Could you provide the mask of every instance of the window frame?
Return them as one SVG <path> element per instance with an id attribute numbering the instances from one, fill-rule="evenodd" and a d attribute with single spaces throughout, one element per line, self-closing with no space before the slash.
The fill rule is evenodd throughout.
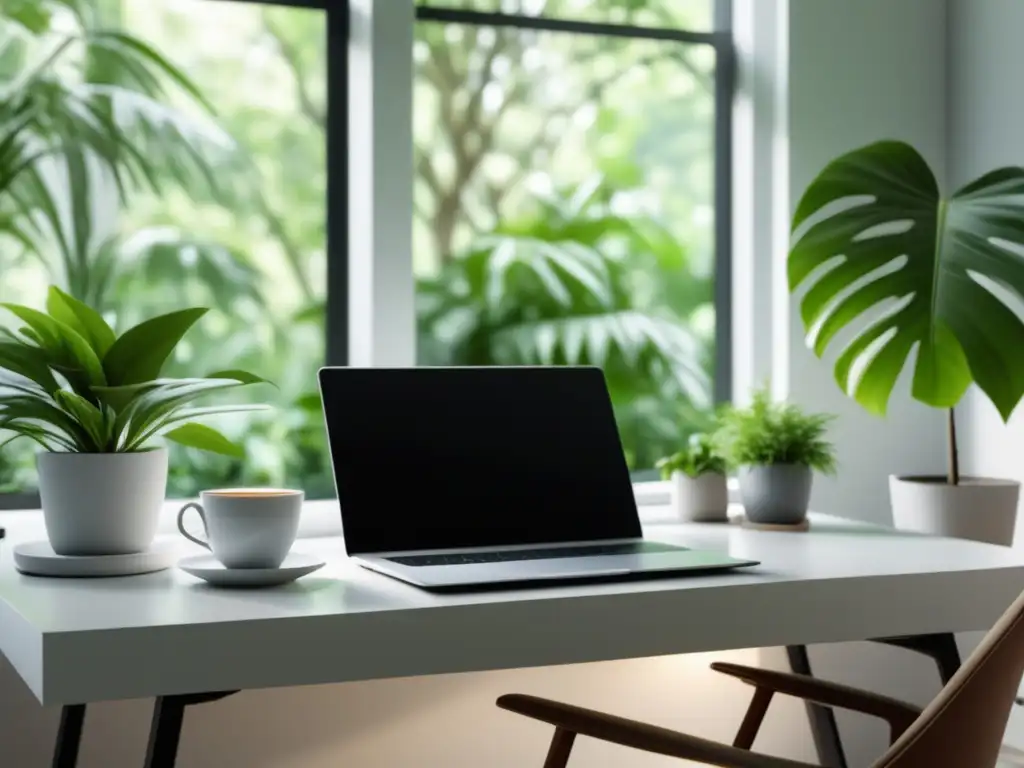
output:
<path id="1" fill-rule="evenodd" d="M 323 11 L 325 15 L 326 38 L 326 185 L 325 218 L 326 289 L 325 296 L 325 365 L 342 366 L 349 364 L 349 242 L 348 238 L 349 202 L 349 67 L 348 50 L 351 26 L 350 0 L 205 0 L 205 2 L 236 3 Z"/>
<path id="2" fill-rule="evenodd" d="M 716 404 L 729 403 L 733 397 L 732 295 L 733 101 L 736 88 L 735 48 L 732 30 L 733 0 L 710 0 L 713 4 L 713 30 L 706 33 L 688 30 L 508 13 L 470 10 L 415 2 L 415 21 L 485 27 L 520 29 L 571 34 L 660 41 L 709 46 L 715 51 L 714 109 L 714 276 L 715 344 L 713 395 Z"/>
<path id="3" fill-rule="evenodd" d="M 348 48 L 351 18 L 350 0 L 202 0 L 213 3 L 235 3 L 322 11 L 325 15 L 326 39 L 327 94 L 325 237 L 326 268 L 325 329 L 325 365 L 347 365 L 349 352 L 349 242 L 348 235 L 349 201 L 349 67 Z M 0 511 L 38 509 L 42 506 L 38 490 L 30 492 L 0 493 Z"/>
<path id="4" fill-rule="evenodd" d="M 732 300 L 733 198 L 733 101 L 736 90 L 736 52 L 732 26 L 733 0 L 714 0 L 713 31 L 704 32 L 425 6 L 410 0 L 388 0 L 386 11 L 371 0 L 204 0 L 211 2 L 287 7 L 324 11 L 326 20 L 327 112 L 326 151 L 327 196 L 325 201 L 326 261 L 325 364 L 333 366 L 390 364 L 415 365 L 415 328 L 412 254 L 373 247 L 374 241 L 356 243 L 351 233 L 362 226 L 376 233 L 395 228 L 395 209 L 355 211 L 350 203 L 366 188 L 385 201 L 404 185 L 408 187 L 408 238 L 411 245 L 412 126 L 389 126 L 375 113 L 369 115 L 369 129 L 384 128 L 388 138 L 408 137 L 408 177 L 394 173 L 396 165 L 381 172 L 381 161 L 375 152 L 366 162 L 354 162 L 350 152 L 354 136 L 363 136 L 368 125 L 357 126 L 356 80 L 382 89 L 412 112 L 412 71 L 378 69 L 379 62 L 389 54 L 370 43 L 370 71 L 365 72 L 353 65 L 354 27 L 359 27 L 356 37 L 375 36 L 378 22 L 382 28 L 406 24 L 409 36 L 420 21 L 467 24 L 662 41 L 709 46 L 715 51 L 714 128 L 714 270 L 715 346 L 713 395 L 716 403 L 730 402 L 733 392 L 733 304 Z M 0 494 L 0 511 L 40 508 L 39 492 Z M 353 304 L 353 293 L 368 287 L 374 296 L 367 308 Z M 387 317 L 386 306 L 404 305 L 397 319 Z M 368 349 L 353 342 L 357 330 L 369 339 Z M 367 277 L 356 273 L 361 259 L 370 259 Z M 404 195 L 398 194 L 398 215 L 405 218 Z M 398 352 L 385 348 L 398 338 Z M 377 22 L 377 14 L 388 16 Z"/>

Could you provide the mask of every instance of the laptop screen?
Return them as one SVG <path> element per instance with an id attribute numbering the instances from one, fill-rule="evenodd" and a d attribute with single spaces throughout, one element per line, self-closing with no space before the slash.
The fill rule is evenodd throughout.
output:
<path id="1" fill-rule="evenodd" d="M 548 543 L 641 536 L 635 499 L 602 372 L 593 368 L 442 368 L 368 369 L 324 368 L 319 374 L 347 550 L 349 554 Z"/>

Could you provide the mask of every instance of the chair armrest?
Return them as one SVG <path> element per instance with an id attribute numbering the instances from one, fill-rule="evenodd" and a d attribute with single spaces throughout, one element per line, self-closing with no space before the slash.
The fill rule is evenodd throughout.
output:
<path id="1" fill-rule="evenodd" d="M 891 728 L 893 742 L 922 714 L 920 709 L 905 702 L 840 684 L 808 676 L 720 662 L 715 662 L 710 665 L 716 671 L 739 679 L 757 688 L 793 696 L 822 705 L 846 709 L 874 716 L 885 720 Z"/>
<path id="2" fill-rule="evenodd" d="M 820 768 L 809 764 L 760 754 L 640 722 L 537 697 L 519 694 L 508 694 L 499 698 L 496 706 L 549 724 L 561 730 L 657 754 L 694 761 L 719 768 Z"/>

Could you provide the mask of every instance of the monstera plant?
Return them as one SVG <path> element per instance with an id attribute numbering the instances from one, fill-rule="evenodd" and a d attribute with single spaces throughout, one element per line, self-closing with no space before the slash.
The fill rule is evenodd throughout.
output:
<path id="1" fill-rule="evenodd" d="M 1024 323 L 1012 306 L 1024 300 L 1024 169 L 1010 166 L 992 171 L 947 196 L 927 163 L 915 149 L 900 141 L 884 141 L 855 150 L 831 162 L 806 190 L 793 217 L 794 240 L 787 264 L 790 290 L 805 289 L 799 303 L 809 345 L 819 357 L 837 345 L 840 333 L 849 340 L 836 357 L 834 373 L 839 386 L 870 412 L 883 415 L 900 375 L 913 359 L 911 395 L 923 404 L 948 410 L 949 464 L 946 477 L 890 478 L 896 523 L 907 527 L 1011 543 L 1019 488 L 1017 482 L 960 477 L 953 409 L 973 382 L 991 399 L 1004 420 L 1009 418 L 1024 393 Z"/>

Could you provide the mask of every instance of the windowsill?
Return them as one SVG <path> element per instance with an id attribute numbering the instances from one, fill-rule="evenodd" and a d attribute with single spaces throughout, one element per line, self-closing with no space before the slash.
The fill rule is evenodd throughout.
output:
<path id="1" fill-rule="evenodd" d="M 634 490 L 638 506 L 640 510 L 641 519 L 644 519 L 644 508 L 652 506 L 668 506 L 671 502 L 671 485 L 669 481 L 634 482 Z M 739 501 L 737 478 L 729 477 L 727 482 L 730 503 L 735 503 Z"/>
<path id="2" fill-rule="evenodd" d="M 670 483 L 666 481 L 636 482 L 634 488 L 641 521 L 645 524 L 662 524 L 675 521 L 670 506 Z M 313 538 L 341 535 L 340 516 L 337 501 L 333 500 L 308 501 L 304 508 L 299 534 L 299 538 Z M 40 536 L 44 535 L 41 517 L 38 509 L 0 510 L 0 524 L 15 534 L 26 529 L 38 530 Z M 167 535 L 176 533 L 177 512 L 185 501 L 179 500 L 168 500 L 162 508 L 158 534 Z M 737 486 L 734 478 L 729 478 L 729 495 L 731 503 L 737 500 Z"/>

